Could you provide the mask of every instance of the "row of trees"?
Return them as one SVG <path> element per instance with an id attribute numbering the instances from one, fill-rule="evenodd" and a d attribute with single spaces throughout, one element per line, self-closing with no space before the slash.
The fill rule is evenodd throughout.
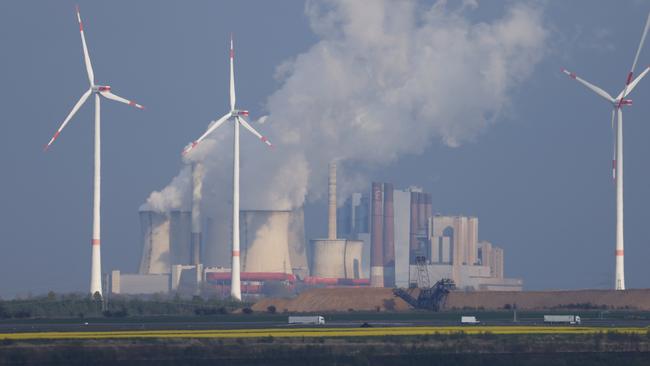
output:
<path id="1" fill-rule="evenodd" d="M 184 299 L 179 296 L 165 296 L 161 295 L 147 296 L 113 296 L 106 303 L 101 297 L 78 294 L 58 294 L 51 292 L 46 295 L 31 298 L 0 301 L 0 319 L 17 318 L 29 318 L 112 317 L 165 315 L 185 316 L 227 314 L 237 309 L 244 308 L 247 304 L 234 300 L 214 297 L 206 298 L 195 296 L 190 299 Z"/>

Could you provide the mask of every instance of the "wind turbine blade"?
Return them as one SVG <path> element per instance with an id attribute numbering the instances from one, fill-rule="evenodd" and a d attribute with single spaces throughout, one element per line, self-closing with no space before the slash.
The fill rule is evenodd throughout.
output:
<path id="1" fill-rule="evenodd" d="M 615 182 L 616 176 L 616 147 L 617 149 L 616 142 L 616 131 L 614 123 L 615 125 L 616 108 L 613 108 L 612 111 L 611 125 L 612 131 L 612 142 L 613 146 L 612 155 L 612 177 Z"/>
<path id="2" fill-rule="evenodd" d="M 631 82 L 627 88 L 623 88 L 625 89 L 618 95 L 616 99 L 619 100 L 626 97 L 633 91 L 636 86 L 641 80 L 650 70 L 650 66 L 649 66 L 644 69 L 644 71 L 640 74 Z M 622 94 L 625 92 L 625 95 Z"/>
<path id="3" fill-rule="evenodd" d="M 139 109 L 144 110 L 144 106 L 141 105 L 132 101 L 126 99 L 114 94 L 110 91 L 100 91 L 100 94 L 105 97 L 109 99 L 133 106 Z"/>
<path id="4" fill-rule="evenodd" d="M 231 33 L 230 46 L 230 104 L 231 110 L 234 110 L 235 106 L 236 97 L 235 93 L 234 74 L 234 51 L 232 34 Z"/>
<path id="5" fill-rule="evenodd" d="M 90 95 L 93 89 L 90 89 L 85 92 L 74 106 L 70 112 L 51 139 L 45 147 L 44 150 L 48 149 L 58 137 L 61 132 L 76 113 L 82 105 L 83 105 Z"/>
<path id="6" fill-rule="evenodd" d="M 209 127 L 205 132 L 204 134 L 200 136 L 197 140 L 193 142 L 186 147 L 183 152 L 183 155 L 187 154 L 190 151 L 195 147 L 204 139 L 211 133 L 219 127 L 232 116 L 230 112 L 225 115 L 216 121 L 213 121 Z"/>
<path id="7" fill-rule="evenodd" d="M 626 81 L 626 84 L 622 93 L 623 96 L 628 95 L 627 90 L 629 86 L 632 81 L 632 79 L 636 65 L 646 37 L 648 30 L 650 26 L 650 14 L 649 12 L 646 22 L 640 42 L 636 52 L 634 60 Z M 619 102 L 619 107 L 622 105 L 623 99 L 621 98 Z"/>
<path id="8" fill-rule="evenodd" d="M 273 146 L 269 140 L 265 137 L 263 136 L 257 131 L 246 121 L 242 118 L 241 117 L 237 117 L 238 120 L 241 124 L 244 127 L 249 131 L 256 136 L 263 142 L 269 146 L 271 147 Z"/>
<path id="9" fill-rule="evenodd" d="M 83 50 L 84 56 L 84 60 L 90 85 L 93 86 L 94 84 L 94 74 L 90 59 L 89 53 L 88 51 L 83 28 L 83 23 L 81 19 L 80 14 L 79 8 L 77 5 L 76 9 L 77 17 L 79 23 L 79 27 L 81 36 Z"/>
<path id="10" fill-rule="evenodd" d="M 583 79 L 579 77 L 574 73 L 570 72 L 566 69 L 562 69 L 562 72 L 579 82 L 605 99 L 610 102 L 614 102 L 614 99 L 605 91 L 599 87 L 590 83 Z"/>
<path id="11" fill-rule="evenodd" d="M 637 63 L 641 51 L 647 34 L 650 26 L 650 14 L 649 12 L 646 22 L 642 36 L 638 47 L 635 56 L 631 69 L 631 70 L 628 77 L 627 84 L 629 84 Z"/>

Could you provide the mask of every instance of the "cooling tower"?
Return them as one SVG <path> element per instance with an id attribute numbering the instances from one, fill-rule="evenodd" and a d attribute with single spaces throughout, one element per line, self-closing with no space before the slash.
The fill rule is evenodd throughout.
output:
<path id="1" fill-rule="evenodd" d="M 139 211 L 140 218 L 143 249 L 139 272 L 141 274 L 163 274 L 170 273 L 170 239 L 169 234 L 170 220 L 166 215 L 152 211 Z"/>
<path id="2" fill-rule="evenodd" d="M 199 163 L 192 163 L 192 195 L 191 218 L 192 229 L 191 230 L 191 264 L 196 265 L 201 263 L 202 237 L 202 227 L 201 223 L 202 219 L 201 212 L 202 186 L 204 171 L 203 164 Z"/>
<path id="3" fill-rule="evenodd" d="M 330 278 L 345 278 L 345 265 L 344 261 L 345 257 L 345 244 L 346 240 L 315 239 L 311 241 L 313 257 L 311 268 L 311 277 Z"/>
<path id="4" fill-rule="evenodd" d="M 289 252 L 289 228 L 292 211 L 252 210 L 241 210 L 240 215 L 240 232 L 242 272 L 257 272 L 292 273 L 292 264 Z"/>
<path id="5" fill-rule="evenodd" d="M 202 262 L 207 266 L 216 266 L 226 268 L 230 268 L 231 264 L 232 246 L 232 216 L 231 207 L 224 208 L 220 207 L 210 211 L 211 216 L 205 218 L 203 232 L 203 253 Z"/>
<path id="6" fill-rule="evenodd" d="M 362 263 L 363 241 L 359 240 L 346 240 L 345 259 L 344 258 L 345 268 L 345 279 L 361 279 L 362 277 L 361 269 Z"/>
<path id="7" fill-rule="evenodd" d="M 361 261 L 363 242 L 356 240 L 337 239 L 333 240 L 327 239 L 315 239 L 311 241 L 313 253 L 313 259 L 311 269 L 311 276 L 319 278 L 356 279 L 361 278 Z"/>
<path id="8" fill-rule="evenodd" d="M 383 208 L 383 256 L 384 278 L 384 287 L 395 287 L 395 244 L 394 221 L 393 185 L 389 183 L 384 183 Z"/>
<path id="9" fill-rule="evenodd" d="M 290 259 L 294 273 L 302 277 L 307 276 L 309 273 L 307 247 L 305 241 L 304 216 L 304 211 L 302 207 L 295 209 L 291 212 L 289 227 L 289 251 Z"/>
<path id="10" fill-rule="evenodd" d="M 173 265 L 177 264 L 186 265 L 191 264 L 191 212 L 187 211 L 180 211 L 176 210 L 170 212 L 170 251 L 171 257 L 169 262 Z"/>
<path id="11" fill-rule="evenodd" d="M 370 275 L 370 281 L 371 287 L 384 287 L 383 256 L 383 221 L 382 188 L 381 184 L 372 182 L 372 205 L 371 210 L 372 214 L 371 221 L 371 252 Z"/>

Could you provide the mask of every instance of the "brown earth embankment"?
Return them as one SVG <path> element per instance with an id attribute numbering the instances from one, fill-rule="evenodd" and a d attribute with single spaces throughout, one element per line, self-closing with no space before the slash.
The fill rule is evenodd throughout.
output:
<path id="1" fill-rule="evenodd" d="M 603 290 L 526 291 L 520 292 L 489 292 L 485 291 L 467 292 L 453 292 L 449 294 L 446 303 L 445 309 L 479 308 L 486 309 L 502 309 L 516 305 L 518 309 L 527 310 L 559 308 L 596 308 L 650 310 L 650 289 L 634 289 L 625 291 Z M 405 301 L 393 295 L 392 288 L 322 288 L 308 290 L 291 299 L 262 299 L 253 306 L 253 311 L 266 311 L 269 306 L 273 305 L 280 312 L 329 312 L 362 311 L 407 311 L 411 309 Z M 413 295 L 418 296 L 416 291 Z"/>

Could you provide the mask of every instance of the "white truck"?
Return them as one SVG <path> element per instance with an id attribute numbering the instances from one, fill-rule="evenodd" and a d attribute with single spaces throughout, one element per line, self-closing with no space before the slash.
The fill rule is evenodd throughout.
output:
<path id="1" fill-rule="evenodd" d="M 325 320 L 323 316 L 289 316 L 288 319 L 288 324 L 292 324 L 313 325 L 323 325 L 325 324 Z"/>
<path id="2" fill-rule="evenodd" d="M 572 325 L 581 324 L 581 321 L 580 316 L 576 315 L 544 315 L 544 323 L 551 324 L 568 324 Z"/>
<path id="3" fill-rule="evenodd" d="M 474 316 L 461 316 L 461 324 L 464 325 L 476 325 L 480 324 L 480 321 Z"/>

